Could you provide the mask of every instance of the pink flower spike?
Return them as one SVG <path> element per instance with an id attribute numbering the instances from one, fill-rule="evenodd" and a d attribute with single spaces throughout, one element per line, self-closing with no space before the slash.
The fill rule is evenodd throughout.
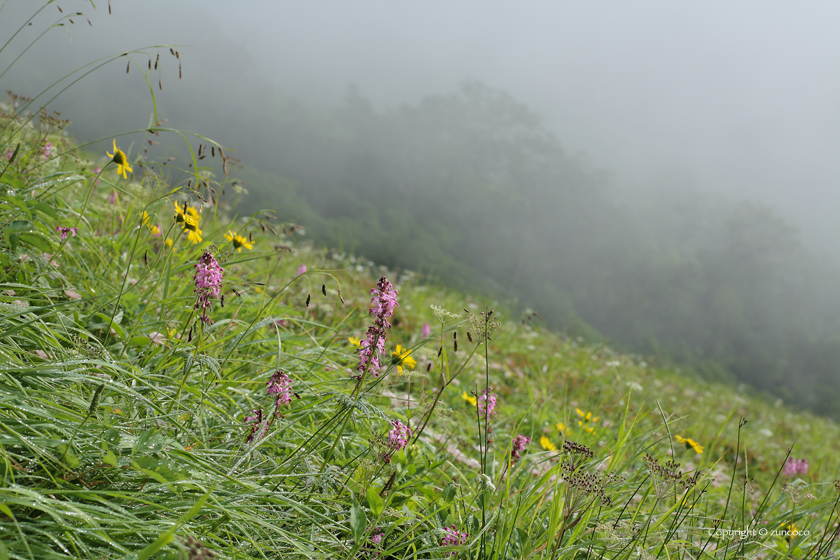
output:
<path id="1" fill-rule="evenodd" d="M 259 441 L 263 437 L 268 426 L 267 422 L 264 423 L 264 413 L 262 409 L 254 409 L 251 414 L 253 415 L 245 417 L 245 423 L 249 422 L 252 423 L 251 431 L 246 440 L 249 444 L 255 440 Z"/>
<path id="2" fill-rule="evenodd" d="M 497 398 L 496 393 L 490 394 L 490 388 L 488 387 L 479 396 L 477 402 L 477 406 L 481 417 L 486 417 L 491 416 L 495 413 L 495 409 Z"/>
<path id="3" fill-rule="evenodd" d="M 466 544 L 469 535 L 465 532 L 458 531 L 456 526 L 454 525 L 445 528 L 445 534 L 441 542 L 441 546 L 454 546 Z M 455 551 L 450 554 L 453 556 L 457 554 Z"/>
<path id="4" fill-rule="evenodd" d="M 511 455 L 513 459 L 520 459 L 520 454 L 530 442 L 532 438 L 518 434 L 512 444 L 512 448 Z"/>
<path id="5" fill-rule="evenodd" d="M 423 327 L 422 325 L 421 335 L 423 339 L 429 338 L 429 337 L 431 333 L 431 328 L 429 324 L 430 323 L 424 323 Z"/>
<path id="6" fill-rule="evenodd" d="M 291 380 L 287 374 L 281 370 L 277 370 L 272 376 L 266 384 L 268 395 L 276 395 L 276 409 L 285 404 L 290 404 L 292 400 L 292 384 Z"/>
<path id="7" fill-rule="evenodd" d="M 223 279 L 223 270 L 214 257 L 209 251 L 205 251 L 201 256 L 198 263 L 195 266 L 196 272 L 193 278 L 195 283 L 194 293 L 196 294 L 197 298 L 195 305 L 195 309 L 202 309 L 203 315 L 199 318 L 206 323 L 212 324 L 212 320 L 207 317 L 207 311 L 211 305 L 210 298 L 218 299 L 220 296 L 220 290 Z"/>
<path id="8" fill-rule="evenodd" d="M 307 271 L 308 270 L 306 265 L 305 264 L 301 264 L 298 268 L 297 271 L 297 275 L 300 275 L 306 273 Z"/>
<path id="9" fill-rule="evenodd" d="M 389 433 L 388 444 L 393 450 L 397 451 L 405 448 L 411 436 L 411 432 L 410 428 L 404 425 L 399 420 L 391 421 L 392 429 Z"/>
<path id="10" fill-rule="evenodd" d="M 117 200 L 117 193 L 116 191 L 112 191 L 111 195 L 109 195 L 108 201 L 111 205 L 116 204 Z"/>

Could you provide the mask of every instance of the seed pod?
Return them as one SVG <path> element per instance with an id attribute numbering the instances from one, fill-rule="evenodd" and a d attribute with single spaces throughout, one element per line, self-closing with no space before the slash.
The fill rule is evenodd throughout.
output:
<path id="1" fill-rule="evenodd" d="M 322 292 L 325 297 L 327 294 L 325 284 L 322 284 Z"/>
<path id="2" fill-rule="evenodd" d="M 188 343 L 192 341 L 193 330 L 193 326 L 190 326 L 190 328 L 188 336 Z"/>
<path id="3" fill-rule="evenodd" d="M 427 366 L 427 372 L 429 372 L 431 370 L 433 363 L 430 361 Z"/>
<path id="4" fill-rule="evenodd" d="M 454 351 L 457 352 L 458 350 L 458 344 L 456 339 L 454 342 Z"/>
<path id="5" fill-rule="evenodd" d="M 467 331 L 467 336 L 470 342 L 472 343 L 473 341 L 472 336 L 470 332 L 471 331 Z"/>
<path id="6" fill-rule="evenodd" d="M 442 353 L 442 347 L 438 350 L 437 357 L 440 357 Z"/>
<path id="7" fill-rule="evenodd" d="M 310 302 L 311 298 L 311 294 L 308 294 L 306 301 L 306 307 L 309 307 Z"/>
<path id="8" fill-rule="evenodd" d="M 105 384 L 103 382 L 95 391 L 91 401 L 88 413 L 89 416 L 93 415 L 99 405 L 102 394 L 105 388 Z"/>

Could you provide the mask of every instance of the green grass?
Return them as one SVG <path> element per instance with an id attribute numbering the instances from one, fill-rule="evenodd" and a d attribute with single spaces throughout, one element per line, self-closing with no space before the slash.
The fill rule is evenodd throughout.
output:
<path id="1" fill-rule="evenodd" d="M 832 557 L 837 527 L 838 425 L 755 397 L 742 388 L 713 384 L 649 366 L 640 359 L 546 331 L 534 315 L 512 316 L 501 305 L 426 283 L 411 273 L 386 270 L 352 256 L 313 249 L 298 234 L 260 215 L 232 220 L 224 205 L 201 208 L 202 243 L 191 243 L 175 220 L 175 204 L 199 207 L 212 196 L 147 173 L 141 183 L 120 179 L 103 155 L 82 155 L 55 128 L 27 126 L 8 116 L 17 132 L 0 140 L 0 156 L 21 146 L 11 164 L 0 157 L 0 475 L 0 558 L 200 558 L 204 548 L 219 558 L 692 558 Z M 387 369 L 356 381 L 357 348 L 347 339 L 366 335 L 370 290 L 383 274 L 399 289 L 399 305 L 386 341 Z M 224 307 L 215 299 L 208 313 L 213 325 L 197 320 L 193 279 L 195 265 L 204 250 L 214 253 L 224 268 Z M 265 382 L 280 368 L 292 378 L 295 397 L 276 414 Z M 498 397 L 497 412 L 487 422 L 468 400 L 489 386 Z M 404 450 L 393 450 L 385 442 L 394 419 L 411 426 L 413 438 Z M 270 419 L 264 437 L 248 443 L 248 415 L 261 408 Z M 797 480 L 779 473 L 792 445 L 791 456 L 809 460 L 810 470 Z M 390 357 L 398 344 L 412 349 L 413 371 L 399 372 Z M 253 236 L 254 248 L 235 252 L 223 235 L 230 230 Z M 484 341 L 481 312 L 492 308 L 501 325 Z M 511 443 L 519 433 L 532 439 L 519 460 L 511 460 Z M 448 526 L 466 535 L 463 545 L 441 546 Z M 761 533 L 792 524 L 803 533 L 792 539 Z M 713 538 L 713 530 L 756 531 L 744 539 Z M 460 316 L 441 324 L 429 305 L 441 306 Z M 676 436 L 692 438 L 706 449 L 699 455 L 676 441 Z M 55 227 L 79 228 L 62 241 Z M 682 465 L 669 474 L 663 470 L 670 457 Z M 62 148 L 44 156 L 45 140 Z M 430 339 L 420 336 L 425 322 L 432 328 Z M 572 452 L 573 442 L 594 456 Z M 158 224 L 163 232 L 156 238 L 149 226 Z M 206 177 L 218 192 L 226 185 Z"/>

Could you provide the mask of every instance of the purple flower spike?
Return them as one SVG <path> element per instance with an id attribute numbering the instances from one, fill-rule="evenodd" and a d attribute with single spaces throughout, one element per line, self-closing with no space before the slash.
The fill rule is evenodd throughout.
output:
<path id="1" fill-rule="evenodd" d="M 445 528 L 445 534 L 441 542 L 441 546 L 453 546 L 466 544 L 469 535 L 465 532 L 458 531 L 456 526 L 454 525 Z M 452 556 L 456 555 L 456 552 L 451 552 Z"/>
<path id="2" fill-rule="evenodd" d="M 495 412 L 495 408 L 497 399 L 497 395 L 495 393 L 491 394 L 490 389 L 488 386 L 477 399 L 477 406 L 481 417 L 487 417 L 492 416 Z"/>
<path id="3" fill-rule="evenodd" d="M 520 454 L 530 442 L 532 438 L 518 434 L 512 444 L 512 448 L 511 455 L 513 459 L 520 459 Z"/>
<path id="4" fill-rule="evenodd" d="M 429 324 L 430 323 L 424 323 L 423 327 L 422 325 L 421 335 L 423 339 L 429 338 L 429 337 L 431 333 L 431 328 Z"/>
<path id="5" fill-rule="evenodd" d="M 281 405 L 291 403 L 292 397 L 292 385 L 291 380 L 286 373 L 280 370 L 277 370 L 266 384 L 267 388 L 267 393 L 270 395 L 276 395 L 276 406 L 278 410 Z"/>
<path id="6" fill-rule="evenodd" d="M 393 450 L 397 451 L 405 448 L 411 436 L 411 432 L 410 428 L 404 425 L 399 420 L 391 421 L 392 429 L 389 433 L 388 444 Z"/>
<path id="7" fill-rule="evenodd" d="M 268 422 L 264 422 L 264 413 L 262 409 L 254 409 L 251 414 L 253 415 L 245 417 L 245 422 L 249 422 L 252 423 L 251 432 L 247 438 L 246 442 L 251 443 L 256 439 L 258 441 L 263 437 L 268 426 Z"/>
<path id="8" fill-rule="evenodd" d="M 223 279 L 223 270 L 210 252 L 206 251 L 201 255 L 198 263 L 195 265 L 196 271 L 194 276 L 195 286 L 195 293 L 197 297 L 195 308 L 203 310 L 203 315 L 199 318 L 206 323 L 212 324 L 212 320 L 207 317 L 207 311 L 211 305 L 210 298 L 220 298 L 220 289 Z"/>
<path id="9" fill-rule="evenodd" d="M 393 314 L 394 308 L 398 305 L 396 297 L 399 293 L 383 275 L 375 288 L 371 290 L 371 303 L 370 314 L 374 316 L 374 323 L 368 328 L 366 340 L 361 342 L 360 359 L 356 369 L 363 373 L 367 370 L 371 371 L 374 377 L 378 376 L 381 365 L 380 358 L 384 352 L 386 332 L 391 326 L 388 320 Z"/>
<path id="10" fill-rule="evenodd" d="M 782 475 L 786 476 L 808 475 L 809 464 L 807 459 L 799 459 L 789 458 L 785 464 Z"/>

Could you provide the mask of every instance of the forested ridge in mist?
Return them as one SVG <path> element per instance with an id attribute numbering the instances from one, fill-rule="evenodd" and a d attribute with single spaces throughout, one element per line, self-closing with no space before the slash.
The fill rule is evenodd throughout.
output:
<path id="1" fill-rule="evenodd" d="M 547 324 L 593 340 L 608 339 L 622 349 L 666 360 L 711 379 L 733 378 L 825 414 L 840 415 L 840 272 L 836 263 L 813 255 L 799 240 L 796 230 L 767 205 L 656 184 L 649 191 L 629 194 L 618 189 L 607 165 L 563 148 L 574 141 L 545 127 L 539 116 L 504 91 L 470 80 L 457 91 L 436 93 L 391 109 L 378 108 L 352 86 L 339 106 L 327 110 L 290 95 L 264 77 L 269 71 L 231 43 L 212 54 L 218 73 L 198 71 L 184 56 L 185 82 L 178 82 L 176 60 L 165 57 L 161 62 L 161 85 L 153 84 L 161 117 L 178 127 L 196 130 L 235 150 L 245 167 L 237 172 L 250 194 L 239 211 L 245 215 L 263 207 L 274 209 L 279 218 L 299 222 L 319 245 L 356 253 L 383 264 L 418 271 L 460 288 L 482 291 L 537 311 Z M 100 138 L 131 121 L 135 130 L 146 126 L 150 110 L 141 76 L 117 64 L 83 81 L 63 106 L 64 116 L 78 122 L 69 131 L 84 141 Z M 3 88 L 31 96 L 51 63 L 17 71 Z M 162 146 L 147 149 L 185 154 L 173 138 L 162 138 Z"/>

